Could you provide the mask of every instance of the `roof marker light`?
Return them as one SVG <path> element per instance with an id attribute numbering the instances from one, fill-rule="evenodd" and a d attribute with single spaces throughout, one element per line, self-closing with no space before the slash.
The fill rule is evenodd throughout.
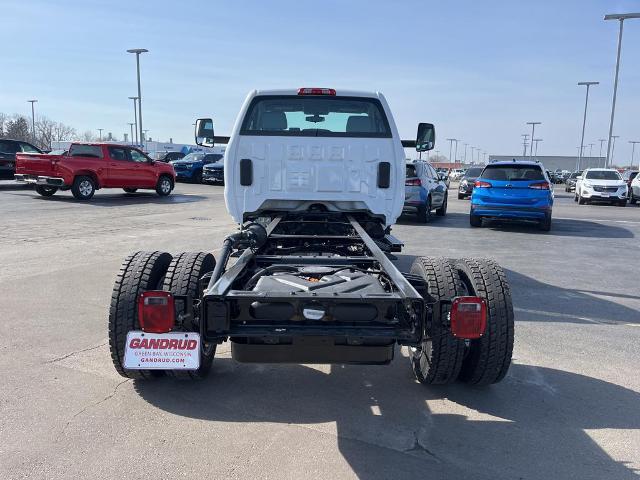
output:
<path id="1" fill-rule="evenodd" d="M 328 88 L 300 88 L 298 91 L 298 95 L 331 95 L 336 96 L 336 90 Z"/>

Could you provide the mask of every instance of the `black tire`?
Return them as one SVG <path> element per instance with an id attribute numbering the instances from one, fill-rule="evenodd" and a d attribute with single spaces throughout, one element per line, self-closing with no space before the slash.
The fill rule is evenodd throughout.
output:
<path id="1" fill-rule="evenodd" d="M 137 192 L 137 188 L 132 188 L 127 187 L 123 188 L 123 191 L 130 194 L 135 193 Z"/>
<path id="2" fill-rule="evenodd" d="M 626 199 L 618 202 L 618 206 L 622 207 L 626 207 L 627 203 Z"/>
<path id="3" fill-rule="evenodd" d="M 174 188 L 174 183 L 172 179 L 167 175 L 161 175 L 158 180 L 156 187 L 156 191 L 159 196 L 168 196 Z"/>
<path id="4" fill-rule="evenodd" d="M 586 199 L 584 198 L 580 195 L 577 196 L 578 204 L 580 205 L 584 205 L 586 203 Z"/>
<path id="5" fill-rule="evenodd" d="M 465 344 L 463 340 L 456 339 L 451 333 L 447 323 L 450 305 L 442 305 L 439 318 L 425 324 L 424 339 L 420 348 L 411 348 L 409 352 L 412 369 L 417 380 L 424 384 L 445 384 L 454 382 L 457 378 L 461 368 L 464 356 Z M 448 259 L 419 257 L 413 263 L 410 272 L 423 278 L 426 284 L 427 293 L 436 299 L 444 299 L 449 300 L 456 296 L 460 285 L 456 270 L 452 266 Z"/>
<path id="6" fill-rule="evenodd" d="M 417 208 L 417 214 L 418 222 L 423 223 L 429 223 L 431 219 L 431 197 L 427 197 L 426 204 Z"/>
<path id="7" fill-rule="evenodd" d="M 546 215 L 544 219 L 539 222 L 539 228 L 541 231 L 545 231 L 547 232 L 551 230 L 552 217 L 549 213 L 548 215 Z"/>
<path id="8" fill-rule="evenodd" d="M 482 217 L 478 215 L 470 214 L 469 218 L 471 227 L 481 227 L 482 225 Z"/>
<path id="9" fill-rule="evenodd" d="M 58 189 L 59 188 L 48 186 L 40 185 L 36 185 L 35 189 L 38 194 L 44 197 L 50 197 L 56 193 Z"/>
<path id="10" fill-rule="evenodd" d="M 445 194 L 442 206 L 440 208 L 436 209 L 436 215 L 439 216 L 445 216 L 447 211 L 448 196 L 448 192 L 445 192 Z"/>
<path id="11" fill-rule="evenodd" d="M 635 205 L 637 201 L 637 198 L 631 193 L 629 201 L 630 204 Z"/>
<path id="12" fill-rule="evenodd" d="M 458 199 L 461 200 L 465 199 L 465 195 L 463 194 L 458 193 Z"/>
<path id="13" fill-rule="evenodd" d="M 202 171 L 197 171 L 192 177 L 192 182 L 194 183 L 198 183 L 198 184 L 202 183 Z"/>
<path id="14" fill-rule="evenodd" d="M 96 188 L 96 183 L 91 177 L 87 176 L 77 176 L 74 180 L 71 190 L 74 197 L 79 200 L 88 200 L 92 198 L 95 192 Z"/>
<path id="15" fill-rule="evenodd" d="M 213 270 L 215 266 L 215 260 L 212 254 L 204 252 L 186 252 L 174 257 L 167 270 L 163 285 L 163 290 L 171 292 L 175 295 L 188 295 L 197 301 L 200 291 L 199 280 L 204 274 Z M 210 371 L 216 348 L 216 344 L 212 344 L 203 345 L 200 354 L 200 368 L 194 371 L 182 370 L 166 370 L 167 375 L 180 379 L 204 379 Z M 199 323 L 199 309 L 196 303 L 193 309 L 191 322 L 173 330 L 175 331 L 200 332 Z"/>
<path id="16" fill-rule="evenodd" d="M 112 361 L 118 373 L 124 377 L 136 379 L 146 379 L 162 375 L 163 371 L 137 370 L 127 370 L 123 368 L 126 337 L 129 331 L 141 329 L 138 318 L 138 297 L 143 292 L 161 287 L 164 276 L 172 259 L 171 254 L 164 252 L 156 251 L 154 252 L 138 252 L 127 257 L 123 263 L 116 279 L 112 295 L 108 323 L 109 343 Z"/>
<path id="17" fill-rule="evenodd" d="M 460 372 L 459 379 L 467 383 L 475 385 L 486 385 L 499 382 L 505 377 L 511 362 L 514 338 L 514 315 L 510 289 L 502 268 L 494 261 L 482 259 L 461 259 L 456 262 L 455 266 L 462 285 L 463 295 L 470 295 L 479 296 L 485 299 L 487 303 L 487 323 L 485 333 L 480 339 L 470 341 Z"/>

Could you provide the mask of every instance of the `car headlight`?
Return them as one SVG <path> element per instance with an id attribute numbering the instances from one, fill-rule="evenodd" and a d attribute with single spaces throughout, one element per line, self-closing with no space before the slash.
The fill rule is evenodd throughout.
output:
<path id="1" fill-rule="evenodd" d="M 582 185 L 585 187 L 590 188 L 593 186 L 592 184 L 588 182 L 584 182 Z"/>

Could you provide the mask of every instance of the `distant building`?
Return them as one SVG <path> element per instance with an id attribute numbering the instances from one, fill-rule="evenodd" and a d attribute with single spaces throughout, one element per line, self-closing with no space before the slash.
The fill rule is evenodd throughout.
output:
<path id="1" fill-rule="evenodd" d="M 573 172 L 576 168 L 577 160 L 577 156 L 538 156 L 533 158 L 543 164 L 545 169 L 552 171 L 559 169 Z M 603 167 L 605 162 L 605 157 L 582 157 L 580 164 L 580 169 L 598 167 Z M 509 161 L 514 159 L 517 161 L 528 161 L 530 156 L 514 155 L 489 155 L 489 162 L 502 161 Z"/>

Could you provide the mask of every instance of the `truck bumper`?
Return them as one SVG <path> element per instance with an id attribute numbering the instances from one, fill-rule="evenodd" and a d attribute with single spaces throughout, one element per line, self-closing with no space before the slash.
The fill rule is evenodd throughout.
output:
<path id="1" fill-rule="evenodd" d="M 18 182 L 28 183 L 40 185 L 44 185 L 56 187 L 64 187 L 65 183 L 63 178 L 32 175 L 26 174 L 16 174 L 14 179 Z"/>

